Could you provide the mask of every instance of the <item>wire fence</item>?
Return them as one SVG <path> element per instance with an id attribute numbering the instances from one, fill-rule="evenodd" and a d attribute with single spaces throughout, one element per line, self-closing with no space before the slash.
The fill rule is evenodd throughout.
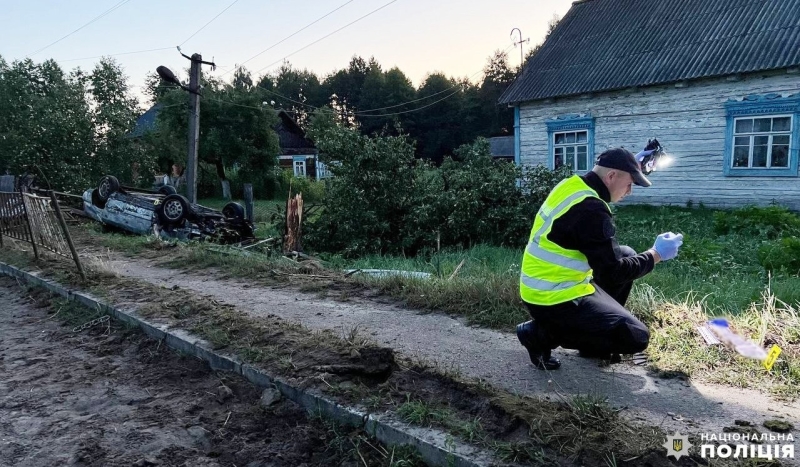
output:
<path id="1" fill-rule="evenodd" d="M 57 255 L 74 261 L 82 278 L 86 279 L 85 273 L 72 241 L 68 228 L 55 193 L 50 191 L 47 196 L 40 196 L 31 193 L 17 192 L 0 192 L 0 246 L 5 246 L 4 242 L 6 237 L 31 244 L 36 260 L 40 258 L 40 248 Z"/>

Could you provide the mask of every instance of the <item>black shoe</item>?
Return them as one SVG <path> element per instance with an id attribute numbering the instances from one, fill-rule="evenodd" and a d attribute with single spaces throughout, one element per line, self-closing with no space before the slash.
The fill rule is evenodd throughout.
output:
<path id="1" fill-rule="evenodd" d="M 518 325 L 516 330 L 517 336 L 520 342 L 527 350 L 531 361 L 534 366 L 541 370 L 553 370 L 558 369 L 561 365 L 560 361 L 552 356 L 550 348 L 542 349 L 537 346 L 535 324 L 532 320 Z"/>
<path id="2" fill-rule="evenodd" d="M 608 361 L 613 364 L 621 362 L 621 355 L 617 353 L 603 352 L 598 352 L 586 350 L 579 350 L 579 355 L 581 358 L 598 359 Z"/>

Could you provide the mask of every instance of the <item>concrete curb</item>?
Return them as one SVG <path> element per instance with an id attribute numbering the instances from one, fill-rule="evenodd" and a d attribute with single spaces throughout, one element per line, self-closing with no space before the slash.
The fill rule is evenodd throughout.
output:
<path id="1" fill-rule="evenodd" d="M 0 274 L 20 279 L 70 300 L 75 301 L 89 308 L 98 310 L 128 325 L 138 327 L 149 337 L 156 340 L 163 340 L 165 344 L 174 349 L 206 361 L 212 369 L 231 372 L 241 375 L 253 384 L 261 388 L 276 387 L 283 396 L 304 408 L 310 413 L 328 418 L 349 426 L 360 428 L 388 446 L 410 445 L 416 449 L 427 464 L 436 466 L 475 467 L 497 465 L 497 461 L 486 451 L 461 443 L 442 431 L 411 426 L 393 419 L 390 414 L 371 414 L 338 404 L 319 394 L 295 387 L 280 378 L 268 374 L 259 369 L 241 362 L 234 357 L 220 354 L 212 350 L 206 341 L 181 329 L 149 322 L 132 311 L 125 311 L 105 303 L 87 293 L 71 290 L 54 281 L 48 280 L 0 261 Z"/>

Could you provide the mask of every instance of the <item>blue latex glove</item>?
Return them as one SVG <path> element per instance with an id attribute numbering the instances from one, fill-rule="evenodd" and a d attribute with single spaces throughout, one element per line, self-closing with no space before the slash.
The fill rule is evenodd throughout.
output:
<path id="1" fill-rule="evenodd" d="M 653 248 L 659 255 L 662 261 L 670 260 L 676 257 L 680 246 L 682 245 L 683 238 L 683 234 L 675 234 L 671 232 L 667 232 L 659 235 L 655 241 Z"/>

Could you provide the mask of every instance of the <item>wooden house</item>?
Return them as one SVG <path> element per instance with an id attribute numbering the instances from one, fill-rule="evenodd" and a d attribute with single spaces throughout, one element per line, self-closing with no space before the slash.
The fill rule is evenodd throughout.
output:
<path id="1" fill-rule="evenodd" d="M 522 73 L 500 98 L 500 103 L 515 108 L 514 158 L 517 164 L 570 165 L 578 174 L 591 169 L 596 156 L 607 148 L 623 146 L 636 153 L 652 138 L 658 138 L 674 162 L 651 174 L 652 188 L 636 187 L 626 202 L 648 204 L 699 205 L 722 207 L 775 203 L 800 210 L 800 181 L 797 174 L 800 155 L 800 0 L 577 0 L 541 47 L 526 63 Z"/>
<path id="2" fill-rule="evenodd" d="M 278 111 L 279 123 L 274 129 L 278 134 L 281 151 L 278 156 L 279 166 L 284 169 L 292 171 L 295 176 L 313 178 L 318 180 L 330 177 L 330 173 L 325 165 L 318 161 L 318 151 L 312 142 L 306 138 L 305 133 L 293 118 L 284 110 Z"/>

